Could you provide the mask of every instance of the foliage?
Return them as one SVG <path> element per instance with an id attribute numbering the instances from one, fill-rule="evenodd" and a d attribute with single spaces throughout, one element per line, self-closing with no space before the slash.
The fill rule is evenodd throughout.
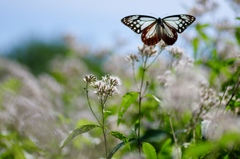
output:
<path id="1" fill-rule="evenodd" d="M 15 60 L 25 65 L 30 69 L 33 74 L 37 75 L 43 72 L 49 72 L 49 66 L 51 62 L 52 59 L 57 57 L 58 56 L 66 56 L 68 52 L 68 47 L 64 44 L 61 42 L 56 41 L 50 42 L 47 43 L 39 40 L 33 40 L 25 44 L 21 44 L 21 46 L 17 46 L 8 53 L 6 54 L 8 58 L 10 58 Z"/>
<path id="2" fill-rule="evenodd" d="M 81 134 L 89 131 L 95 128 L 96 127 L 98 127 L 98 125 L 84 125 L 74 130 L 68 137 L 65 141 L 62 146 L 62 148 L 70 142 L 77 136 Z"/>
<path id="3" fill-rule="evenodd" d="M 33 48 L 29 46 L 21 50 L 18 58 L 13 57 L 33 70 L 34 77 L 24 66 L 5 59 L 0 59 L 0 158 L 6 159 L 11 158 L 23 159 L 28 158 L 55 158 L 59 159 L 66 158 L 124 158 L 172 158 L 176 159 L 183 158 L 237 158 L 240 152 L 239 91 L 240 80 L 239 57 L 239 26 L 219 26 L 201 19 L 204 15 L 211 14 L 213 3 L 198 0 L 198 7 L 191 10 L 192 14 L 197 16 L 196 24 L 191 36 L 186 37 L 185 51 L 177 46 L 167 47 L 160 44 L 156 46 L 144 46 L 138 48 L 138 53 L 127 56 L 127 64 L 119 54 L 109 54 L 109 50 L 101 51 L 95 55 L 83 46 L 77 49 L 71 45 L 77 43 L 72 38 L 63 45 L 52 45 L 37 43 Z M 37 58 L 41 64 L 45 63 L 47 67 L 37 68 L 30 61 Z M 171 57 L 164 57 L 168 53 Z M 31 53 L 37 50 L 36 55 Z M 58 56 L 60 51 L 63 56 Z M 42 53 L 43 58 L 38 57 Z M 200 6 L 203 10 L 198 10 Z"/>

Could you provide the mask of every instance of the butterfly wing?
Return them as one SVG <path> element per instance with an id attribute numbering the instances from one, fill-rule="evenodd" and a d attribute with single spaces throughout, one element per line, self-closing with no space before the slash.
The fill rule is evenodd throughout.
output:
<path id="1" fill-rule="evenodd" d="M 170 25 L 168 25 L 164 23 L 162 23 L 162 27 L 160 27 L 161 33 L 160 31 L 161 37 L 161 38 L 164 42 L 166 45 L 173 45 L 176 41 L 178 37 L 176 29 Z"/>
<path id="2" fill-rule="evenodd" d="M 148 26 L 142 31 L 141 38 L 144 44 L 149 45 L 154 45 L 158 43 L 161 39 L 162 32 L 161 28 L 158 24 L 156 20 L 155 22 L 154 22 Z"/>
<path id="3" fill-rule="evenodd" d="M 182 15 L 176 15 L 168 16 L 164 18 L 163 19 L 163 23 L 168 26 L 174 29 L 179 33 L 181 33 L 190 25 L 195 21 L 195 17 L 190 15 L 184 14 L 180 14 Z"/>
<path id="4" fill-rule="evenodd" d="M 176 41 L 178 37 L 177 33 L 181 33 L 190 25 L 195 21 L 195 17 L 190 15 L 184 14 L 180 14 L 182 15 L 176 15 L 168 16 L 162 19 L 162 37 L 161 37 L 165 44 L 169 45 L 173 45 Z"/>
<path id="5" fill-rule="evenodd" d="M 150 25 L 156 21 L 156 18 L 154 17 L 142 15 L 129 15 L 131 16 L 127 16 L 123 18 L 121 19 L 123 20 L 121 20 L 123 24 L 124 24 L 130 28 L 135 32 L 138 34 L 142 33 L 143 30 Z"/>
<path id="6" fill-rule="evenodd" d="M 139 34 L 142 33 L 141 37 L 144 44 L 148 45 L 152 45 L 156 44 L 160 41 L 161 37 L 159 37 L 159 27 L 157 23 L 157 19 L 155 17 L 143 15 L 131 15 L 126 17 L 125 17 L 121 20 L 124 24 L 130 28 L 135 32 Z"/>

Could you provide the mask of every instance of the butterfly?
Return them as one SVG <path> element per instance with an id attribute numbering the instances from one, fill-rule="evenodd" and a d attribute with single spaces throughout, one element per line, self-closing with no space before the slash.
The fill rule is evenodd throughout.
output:
<path id="1" fill-rule="evenodd" d="M 179 15 L 175 15 L 169 16 L 162 18 L 156 18 L 151 16 L 143 15 L 133 15 L 127 16 L 121 19 L 122 23 L 129 27 L 130 28 L 135 32 L 138 34 L 141 34 L 141 38 L 143 43 L 146 45 L 154 45 L 158 43 L 159 41 L 163 40 L 166 45 L 173 45 L 176 41 L 178 37 L 177 33 L 181 33 L 190 25 L 194 22 L 196 18 L 194 16 L 185 14 L 181 14 Z"/>

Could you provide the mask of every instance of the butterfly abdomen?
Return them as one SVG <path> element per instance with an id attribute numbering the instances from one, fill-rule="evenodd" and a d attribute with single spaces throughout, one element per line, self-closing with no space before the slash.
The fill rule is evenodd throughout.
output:
<path id="1" fill-rule="evenodd" d="M 161 18 L 159 18 L 156 20 L 158 24 L 159 25 L 162 27 L 164 27 L 163 22 Z"/>

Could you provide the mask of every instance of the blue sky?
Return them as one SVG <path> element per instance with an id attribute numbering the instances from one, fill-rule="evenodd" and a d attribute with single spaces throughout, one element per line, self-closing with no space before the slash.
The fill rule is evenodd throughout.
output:
<path id="1" fill-rule="evenodd" d="M 169 15 L 184 13 L 187 13 L 188 8 L 190 8 L 192 4 L 185 0 L 167 0 L 163 1 L 159 0 L 129 0 L 113 1 L 107 0 L 103 1 L 93 0 L 84 1 L 80 0 L 38 0 L 34 1 L 30 0 L 10 0 L 0 2 L 0 18 L 1 22 L 0 29 L 0 53 L 25 40 L 27 40 L 31 37 L 34 37 L 46 39 L 53 39 L 65 34 L 73 34 L 80 41 L 94 47 L 110 47 L 115 42 L 116 38 L 128 39 L 130 42 L 134 41 L 139 44 L 141 43 L 140 36 L 134 33 L 121 23 L 119 19 L 131 14 L 144 14 L 159 17 L 163 17 Z"/>

